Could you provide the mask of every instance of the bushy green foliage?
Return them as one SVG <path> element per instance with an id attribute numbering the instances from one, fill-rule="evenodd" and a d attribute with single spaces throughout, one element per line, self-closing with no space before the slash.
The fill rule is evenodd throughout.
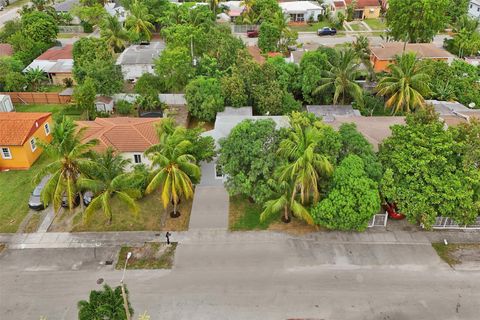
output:
<path id="1" fill-rule="evenodd" d="M 192 64 L 192 60 L 188 49 L 184 47 L 167 47 L 155 62 L 155 72 L 159 77 L 165 89 L 169 92 L 179 92 L 183 90 L 187 84 L 189 80 L 193 77 L 195 72 Z"/>
<path id="2" fill-rule="evenodd" d="M 277 51 L 277 46 L 281 36 L 281 32 L 272 22 L 265 21 L 260 25 L 258 42 L 258 46 L 262 52 L 273 52 Z"/>
<path id="3" fill-rule="evenodd" d="M 382 193 L 389 201 L 396 202 L 399 209 L 413 223 L 422 223 L 427 229 L 433 224 L 437 216 L 444 216 L 452 218 L 460 224 L 469 224 L 479 215 L 478 194 L 478 172 L 462 166 L 463 161 L 461 151 L 463 146 L 455 141 L 453 130 L 445 130 L 443 122 L 439 121 L 437 115 L 436 116 L 431 109 L 407 116 L 407 125 L 396 125 L 392 127 L 392 136 L 384 140 L 380 150 L 379 157 L 386 171 L 382 180 Z"/>
<path id="4" fill-rule="evenodd" d="M 35 11 L 27 14 L 24 14 L 21 18 L 22 28 L 22 32 L 26 37 L 35 41 L 44 43 L 48 44 L 52 44 L 56 39 L 58 32 L 58 28 L 57 23 L 53 17 L 47 13 L 38 11 Z"/>
<path id="5" fill-rule="evenodd" d="M 190 82 L 187 86 L 185 92 L 185 97 L 187 101 L 187 107 L 191 115 L 201 120 L 208 121 L 213 121 L 217 113 L 224 110 L 224 99 L 222 95 L 222 90 L 219 81 L 215 78 L 208 78 L 200 77 Z"/>
<path id="6" fill-rule="evenodd" d="M 225 98 L 225 102 L 226 106 L 239 107 L 245 106 L 247 103 L 248 95 L 247 97 L 246 87 L 244 82 L 238 73 L 238 71 L 234 71 L 231 75 L 222 77 L 221 80 L 222 94 Z"/>
<path id="7" fill-rule="evenodd" d="M 333 187 L 325 199 L 321 200 L 317 205 L 311 208 L 311 214 L 317 223 L 330 229 L 341 230 L 353 230 L 362 231 L 366 229 L 370 220 L 380 209 L 380 200 L 377 183 L 369 178 L 364 169 L 364 165 L 362 159 L 355 155 L 348 155 L 334 171 L 333 180 Z"/>
<path id="8" fill-rule="evenodd" d="M 117 102 L 116 101 L 115 108 L 116 110 L 119 114 L 124 115 L 129 115 L 132 113 L 133 109 L 133 104 L 125 100 L 121 100 Z"/>
<path id="9" fill-rule="evenodd" d="M 271 120 L 245 120 L 233 128 L 228 137 L 220 141 L 221 148 L 218 163 L 221 167 L 227 178 L 226 185 L 227 189 L 231 195 L 241 194 L 247 197 L 252 197 L 256 202 L 261 203 L 268 199 L 273 194 L 267 182 L 272 177 L 275 167 L 279 164 L 276 153 L 279 141 L 279 135 L 275 128 L 275 123 Z"/>
<path id="10" fill-rule="evenodd" d="M 78 319 L 81 320 L 103 319 L 116 320 L 126 320 L 127 318 L 124 307 L 121 287 L 119 286 L 113 289 L 109 286 L 105 284 L 103 290 L 91 290 L 88 301 L 84 300 L 78 302 Z M 128 301 L 128 306 L 130 314 L 133 315 L 133 309 Z M 128 291 L 125 287 L 126 294 L 128 295 Z"/>

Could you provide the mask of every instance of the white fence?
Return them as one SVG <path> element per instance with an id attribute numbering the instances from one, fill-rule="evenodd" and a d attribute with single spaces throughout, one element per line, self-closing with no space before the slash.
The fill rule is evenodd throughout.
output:
<path id="1" fill-rule="evenodd" d="M 387 213 L 383 213 L 381 214 L 377 214 L 373 216 L 371 221 L 370 221 L 368 226 L 369 228 L 376 227 L 386 227 L 388 219 L 388 215 Z"/>
<path id="2" fill-rule="evenodd" d="M 233 25 L 232 28 L 233 29 L 232 32 L 235 33 L 245 33 L 250 30 L 256 30 L 260 27 L 257 25 Z"/>
<path id="3" fill-rule="evenodd" d="M 58 26 L 60 34 L 61 33 L 83 33 L 84 31 L 84 30 L 83 26 L 76 25 L 72 25 L 70 26 Z"/>
<path id="4" fill-rule="evenodd" d="M 434 229 L 449 230 L 447 229 L 456 230 L 480 230 L 480 216 L 478 216 L 475 223 L 470 225 L 460 225 L 457 223 L 452 219 L 448 217 L 437 217 L 435 223 L 432 227 Z"/>

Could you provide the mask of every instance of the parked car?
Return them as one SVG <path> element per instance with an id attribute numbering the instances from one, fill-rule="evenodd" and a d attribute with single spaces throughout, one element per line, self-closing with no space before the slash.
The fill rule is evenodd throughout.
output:
<path id="1" fill-rule="evenodd" d="M 401 220 L 405 218 L 406 216 L 398 211 L 397 207 L 395 203 L 392 203 L 386 202 L 383 206 L 385 210 L 388 214 L 389 218 L 393 219 L 394 220 Z"/>
<path id="2" fill-rule="evenodd" d="M 248 30 L 247 33 L 247 37 L 251 38 L 255 38 L 259 36 L 259 31 L 257 30 Z"/>
<path id="3" fill-rule="evenodd" d="M 45 206 L 41 200 L 41 193 L 51 176 L 50 175 L 46 175 L 34 189 L 31 194 L 28 204 L 30 209 L 34 210 L 39 211 L 43 210 L 48 204 Z"/>
<path id="4" fill-rule="evenodd" d="M 86 191 L 85 193 L 84 191 L 83 198 L 83 202 L 85 206 L 88 206 L 90 204 L 94 197 L 94 195 L 92 191 Z"/>
<path id="5" fill-rule="evenodd" d="M 317 30 L 317 34 L 318 36 L 331 35 L 336 35 L 337 31 L 335 28 L 323 27 L 325 28 L 319 29 Z"/>
<path id="6" fill-rule="evenodd" d="M 73 208 L 77 207 L 80 203 L 80 197 L 78 193 L 77 193 L 74 198 L 73 201 L 72 206 L 73 204 Z M 61 206 L 64 208 L 68 208 L 68 199 L 67 195 L 64 195 L 62 198 Z"/>

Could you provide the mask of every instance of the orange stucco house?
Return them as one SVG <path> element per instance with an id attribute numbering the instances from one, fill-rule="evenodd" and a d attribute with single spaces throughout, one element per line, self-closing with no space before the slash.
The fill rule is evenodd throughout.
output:
<path id="1" fill-rule="evenodd" d="M 450 63 L 454 60 L 454 56 L 444 49 L 436 46 L 431 43 L 409 43 L 405 46 L 403 42 L 387 42 L 378 47 L 372 47 L 370 59 L 372 63 L 375 72 L 388 71 L 388 66 L 395 62 L 396 57 L 402 55 L 403 52 L 414 52 L 419 60 L 427 59 L 443 61 Z"/>
<path id="2" fill-rule="evenodd" d="M 51 113 L 31 113 L 9 112 L 0 112 L 0 170 L 12 169 L 17 170 L 24 170 L 29 169 L 42 153 L 42 149 L 38 146 L 38 141 L 50 142 L 52 138 L 51 131 L 53 123 Z"/>

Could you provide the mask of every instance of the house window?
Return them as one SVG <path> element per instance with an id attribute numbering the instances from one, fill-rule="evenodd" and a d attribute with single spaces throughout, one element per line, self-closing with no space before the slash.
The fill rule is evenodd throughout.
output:
<path id="1" fill-rule="evenodd" d="M 45 123 L 44 127 L 45 131 L 45 134 L 48 136 L 50 134 L 50 130 L 49 125 L 48 123 Z"/>
<path id="2" fill-rule="evenodd" d="M 35 138 L 33 138 L 30 140 L 30 144 L 32 152 L 34 152 L 36 149 L 37 148 Z"/>
<path id="3" fill-rule="evenodd" d="M 215 178 L 218 179 L 223 179 L 224 175 L 223 176 L 223 171 L 221 166 L 217 164 L 215 164 Z"/>
<path id="4" fill-rule="evenodd" d="M 302 22 L 306 21 L 304 19 L 304 14 L 297 14 L 296 21 L 298 22 Z"/>
<path id="5" fill-rule="evenodd" d="M 142 163 L 141 155 L 139 154 L 134 154 L 134 162 L 135 164 L 139 164 Z"/>
<path id="6" fill-rule="evenodd" d="M 5 159 L 12 159 L 12 158 L 11 154 L 10 149 L 5 147 L 6 148 L 2 148 L 2 158 Z"/>

